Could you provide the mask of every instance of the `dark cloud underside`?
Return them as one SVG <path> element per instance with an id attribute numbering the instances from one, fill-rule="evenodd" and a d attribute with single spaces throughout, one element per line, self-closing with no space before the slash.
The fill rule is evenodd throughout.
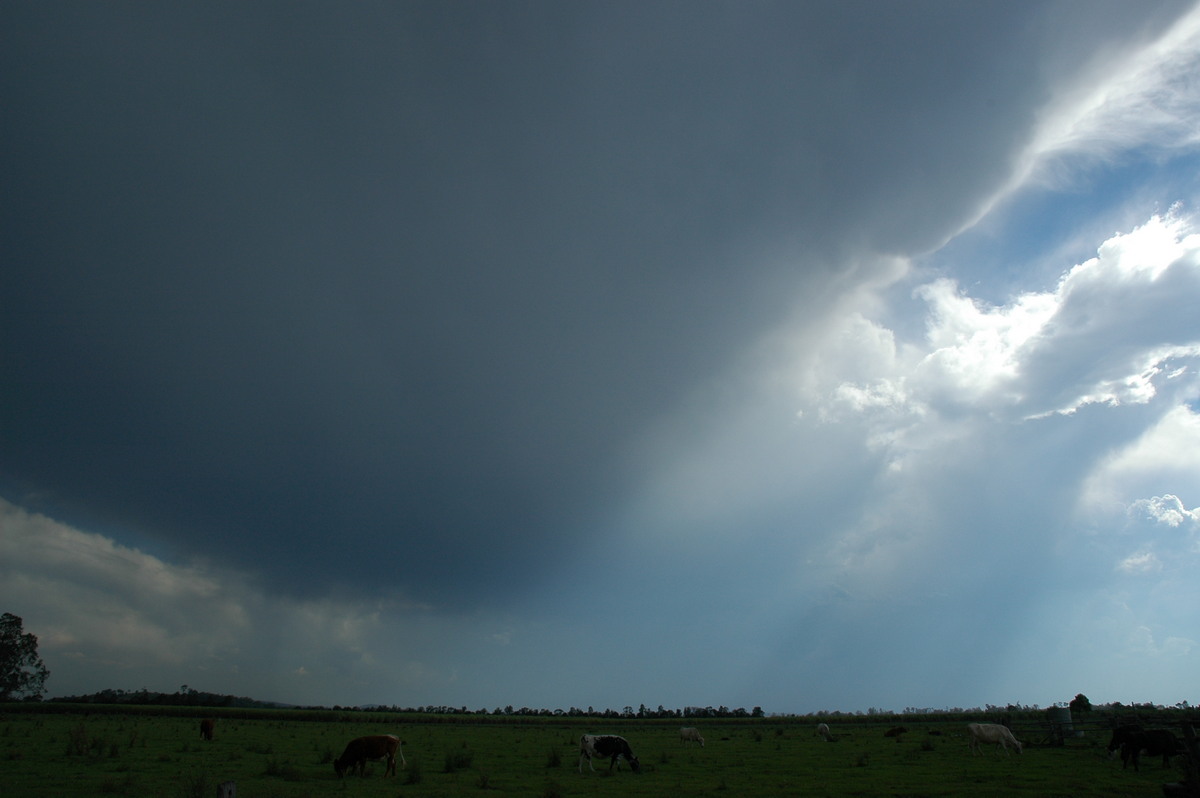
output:
<path id="1" fill-rule="evenodd" d="M 1041 44 L 1030 5 L 960 3 L 828 5 L 652 5 L 613 10 L 606 4 L 429 4 L 143 7 L 85 4 L 8 6 L 3 44 L 3 291 L 0 297 L 0 478 L 6 491 L 36 495 L 66 515 L 155 537 L 173 549 L 251 568 L 296 592 L 344 583 L 464 601 L 542 570 L 637 477 L 623 465 L 627 444 L 796 306 L 824 306 L 831 281 L 861 254 L 930 247 L 969 217 L 981 191 L 1005 172 L 1042 87 L 1033 56 Z"/>

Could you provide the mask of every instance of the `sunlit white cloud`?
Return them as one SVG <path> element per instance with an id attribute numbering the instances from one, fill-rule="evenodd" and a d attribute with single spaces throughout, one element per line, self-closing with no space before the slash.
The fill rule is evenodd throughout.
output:
<path id="1" fill-rule="evenodd" d="M 968 412 L 1032 418 L 1054 412 L 1071 414 L 1087 404 L 1143 404 L 1153 399 L 1166 381 L 1195 386 L 1200 343 L 1200 331 L 1194 323 L 1194 309 L 1200 300 L 1200 240 L 1186 220 L 1174 215 L 1154 218 L 1127 234 L 1118 234 L 1100 246 L 1097 256 L 1068 270 L 1053 291 L 1024 293 L 998 308 L 971 298 L 950 279 L 940 279 L 916 289 L 929 308 L 925 340 L 896 343 L 892 332 L 858 316 L 848 317 L 830 339 L 836 351 L 846 351 L 845 359 L 822 358 L 826 374 L 808 368 L 810 393 L 818 393 L 818 417 L 830 419 L 846 411 L 861 413 L 892 413 L 905 408 L 916 416 L 938 411 L 942 417 Z M 861 373 L 863 363 L 876 364 L 877 373 L 854 380 L 842 379 L 845 367 Z"/>
<path id="2" fill-rule="evenodd" d="M 1145 626 L 1139 626 L 1129 635 L 1129 650 L 1156 659 L 1171 659 L 1187 657 L 1198 647 L 1196 641 L 1190 638 L 1171 635 L 1165 636 L 1160 639 L 1153 629 Z"/>
<path id="3" fill-rule="evenodd" d="M 1193 530 L 1200 528 L 1200 508 L 1188 510 L 1178 496 L 1169 495 L 1157 496 L 1150 499 L 1141 499 L 1134 502 L 1131 510 L 1141 512 L 1156 521 L 1171 527 L 1182 527 Z"/>
<path id="4" fill-rule="evenodd" d="M 1156 555 L 1150 552 L 1142 552 L 1127 557 L 1119 563 L 1118 569 L 1127 573 L 1146 574 L 1161 571 L 1162 565 Z"/>
<path id="5" fill-rule="evenodd" d="M 1189 520 L 1195 535 L 1195 510 L 1188 510 L 1181 496 L 1200 496 L 1200 417 L 1186 405 L 1178 405 L 1169 409 L 1132 441 L 1109 452 L 1095 465 L 1080 490 L 1079 511 L 1093 525 L 1112 526 L 1100 518 L 1122 519 L 1119 523 L 1123 528 L 1131 519 L 1160 518 L 1179 522 L 1180 529 L 1187 530 Z"/>

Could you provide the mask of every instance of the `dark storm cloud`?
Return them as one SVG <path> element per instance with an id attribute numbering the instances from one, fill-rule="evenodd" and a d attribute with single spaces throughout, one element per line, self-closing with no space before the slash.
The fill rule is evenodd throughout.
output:
<path id="1" fill-rule="evenodd" d="M 968 218 L 984 187 L 998 180 L 1030 123 L 1040 88 L 1033 6 L 955 3 L 754 5 L 467 4 L 115 6 L 89 4 L 9 5 L 3 13 L 4 272 L 0 312 L 2 487 L 14 500 L 37 496 L 64 519 L 139 533 L 178 553 L 232 562 L 298 592 L 330 583 L 386 587 L 446 601 L 522 580 L 548 566 L 582 520 L 615 502 L 631 477 L 621 469 L 625 443 L 799 304 L 817 302 L 854 254 L 930 247 Z"/>

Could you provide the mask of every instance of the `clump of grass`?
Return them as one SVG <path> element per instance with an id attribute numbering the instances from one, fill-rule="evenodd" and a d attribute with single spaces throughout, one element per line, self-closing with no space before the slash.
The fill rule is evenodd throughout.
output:
<path id="1" fill-rule="evenodd" d="M 443 773 L 452 773 L 469 768 L 473 761 L 473 753 L 467 748 L 467 744 L 464 742 L 461 749 L 454 751 L 448 751 L 445 756 Z"/>
<path id="2" fill-rule="evenodd" d="M 104 740 L 98 737 L 92 737 L 89 742 L 90 754 L 95 757 L 99 757 L 107 744 Z"/>
<path id="3" fill-rule="evenodd" d="M 98 790 L 101 794 L 112 795 L 133 795 L 141 792 L 136 789 L 135 780 L 132 774 L 126 774 L 123 778 L 109 777 L 102 780 L 98 786 Z"/>
<path id="4" fill-rule="evenodd" d="M 194 771 L 184 776 L 180 783 L 180 798 L 209 798 L 214 791 L 214 787 L 205 771 Z"/>
<path id="5" fill-rule="evenodd" d="M 69 729 L 68 734 L 69 737 L 67 751 L 67 755 L 83 755 L 87 752 L 89 745 L 89 737 L 86 728 L 83 724 L 79 724 Z"/>
<path id="6" fill-rule="evenodd" d="M 551 748 L 547 756 L 546 769 L 561 767 L 561 754 L 557 748 Z"/>
<path id="7" fill-rule="evenodd" d="M 476 782 L 478 787 L 485 790 L 490 788 L 490 774 L 483 771 L 478 771 Z"/>
<path id="8" fill-rule="evenodd" d="M 266 768 L 263 775 L 273 777 L 277 777 L 287 781 L 299 781 L 303 779 L 303 775 L 299 769 L 288 761 L 281 762 L 273 756 L 267 760 Z"/>
<path id="9" fill-rule="evenodd" d="M 413 761 L 408 764 L 407 773 L 406 784 L 413 785 L 419 784 L 422 780 L 422 774 L 419 762 Z"/>
<path id="10" fill-rule="evenodd" d="M 562 786 L 552 781 L 546 783 L 546 785 L 540 797 L 541 798 L 563 798 Z"/>

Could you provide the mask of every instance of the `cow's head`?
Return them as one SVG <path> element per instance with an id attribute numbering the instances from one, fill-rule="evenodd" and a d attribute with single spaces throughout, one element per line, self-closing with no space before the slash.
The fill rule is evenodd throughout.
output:
<path id="1" fill-rule="evenodd" d="M 636 773 L 640 773 L 640 763 L 637 757 L 634 757 L 629 760 L 629 764 L 632 772 Z"/>

